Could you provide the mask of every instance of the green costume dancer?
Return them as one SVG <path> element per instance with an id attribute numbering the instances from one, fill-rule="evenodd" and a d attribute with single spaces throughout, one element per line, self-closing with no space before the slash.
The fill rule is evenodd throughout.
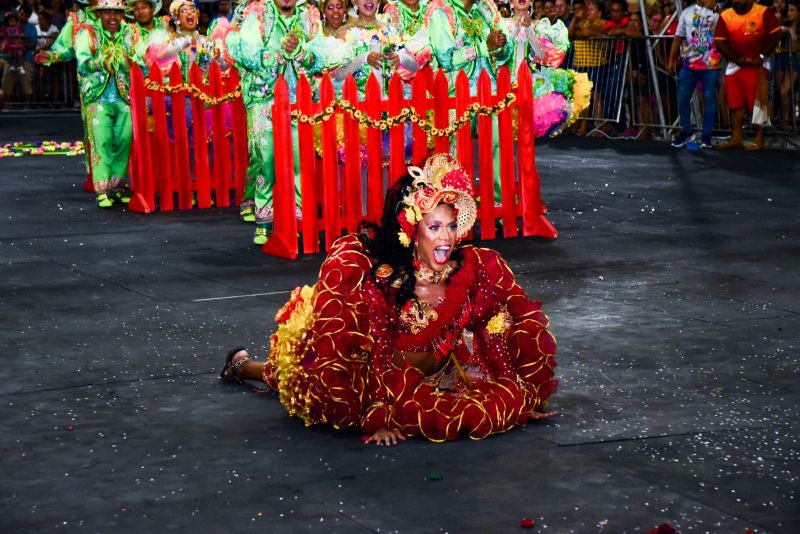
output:
<path id="1" fill-rule="evenodd" d="M 70 13 L 68 19 L 51 46 L 49 50 L 38 52 L 35 57 L 35 63 L 47 66 L 61 62 L 69 62 L 75 58 L 75 51 L 74 46 L 76 37 L 80 31 L 86 29 L 93 32 L 97 16 L 91 10 L 91 6 L 95 5 L 97 0 L 84 1 L 86 0 L 77 0 L 83 7 L 77 11 Z M 85 164 L 87 175 L 91 168 L 89 157 L 91 149 L 88 138 L 83 101 L 83 95 L 79 93 L 84 134 Z"/>
<path id="2" fill-rule="evenodd" d="M 80 88 L 84 100 L 87 131 L 92 148 L 91 163 L 93 182 L 99 208 L 109 208 L 113 206 L 113 201 L 108 195 L 112 193 L 121 198 L 127 172 L 132 136 L 131 116 L 129 104 L 129 52 L 133 44 L 128 26 L 122 20 L 126 9 L 123 0 L 100 0 L 94 8 L 100 22 L 91 33 L 88 29 L 80 30 L 75 43 L 75 51 L 80 77 Z"/>
<path id="3" fill-rule="evenodd" d="M 455 94 L 455 83 L 459 71 L 463 70 L 469 78 L 471 93 L 477 96 L 479 75 L 484 71 L 488 73 L 494 89 L 498 69 L 509 61 L 513 55 L 513 47 L 507 43 L 507 36 L 502 29 L 500 15 L 492 0 L 434 0 L 429 4 L 425 17 L 429 41 L 432 51 L 432 61 L 434 69 L 441 68 L 448 78 L 451 96 Z M 499 142 L 497 118 L 492 116 L 494 172 L 494 202 L 501 202 Z M 473 131 L 478 123 L 475 119 L 473 123 Z"/>
<path id="4" fill-rule="evenodd" d="M 253 241 L 256 245 L 263 245 L 269 237 L 273 221 L 272 198 L 275 177 L 271 111 L 274 87 L 279 75 L 284 77 L 293 96 L 300 74 L 315 74 L 325 66 L 325 61 L 309 43 L 320 31 L 320 16 L 315 6 L 297 5 L 297 0 L 266 0 L 250 2 L 241 14 L 243 21 L 240 28 L 232 30 L 225 39 L 229 56 L 235 61 L 240 72 L 242 94 L 247 111 L 248 127 L 249 162 L 245 192 L 240 210 L 243 216 L 255 211 L 257 229 Z M 292 122 L 292 129 L 297 207 L 301 204 L 300 194 L 299 153 L 296 124 Z"/>
<path id="5" fill-rule="evenodd" d="M 169 27 L 167 21 L 162 17 L 153 15 L 161 11 L 162 5 L 161 0 L 128 0 L 127 5 L 129 10 L 126 16 L 133 19 L 134 23 L 129 23 L 130 30 L 134 46 L 132 56 L 137 59 L 145 57 L 151 33 L 158 31 L 169 32 Z M 148 74 L 148 67 L 140 61 L 136 61 L 142 63 L 143 71 L 146 77 Z"/>
<path id="6" fill-rule="evenodd" d="M 427 0 L 401 0 L 387 2 L 383 12 L 387 23 L 397 28 L 401 35 L 414 35 L 423 27 L 424 19 L 428 4 Z"/>

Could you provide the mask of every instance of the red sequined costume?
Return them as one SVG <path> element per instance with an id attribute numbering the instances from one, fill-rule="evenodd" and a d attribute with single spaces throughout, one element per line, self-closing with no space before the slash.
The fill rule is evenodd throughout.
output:
<path id="1" fill-rule="evenodd" d="M 370 272 L 375 262 L 357 236 L 350 235 L 337 239 L 321 269 L 318 284 L 296 289 L 288 303 L 277 314 L 278 331 L 271 338 L 270 360 L 264 374 L 265 382 L 275 389 L 290 414 L 302 418 L 306 424 L 327 423 L 337 428 L 359 427 L 367 436 L 382 428 L 401 430 L 406 437 L 420 434 L 433 441 L 456 439 L 462 434 L 476 440 L 526 423 L 532 410 L 543 406 L 558 384 L 554 377 L 556 342 L 548 330 L 549 320 L 538 301 L 530 301 L 499 254 L 492 250 L 467 246 L 461 248 L 461 263 L 447 281 L 446 297 L 433 311 L 425 328 L 404 322 L 394 304 L 394 288 Z M 428 377 L 415 367 L 399 368 L 393 362 L 394 349 L 402 351 L 433 351 L 447 365 Z"/>

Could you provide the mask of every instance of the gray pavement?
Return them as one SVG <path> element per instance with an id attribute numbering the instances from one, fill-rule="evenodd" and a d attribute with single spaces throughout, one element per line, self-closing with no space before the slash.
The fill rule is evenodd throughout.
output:
<path id="1" fill-rule="evenodd" d="M 558 371 L 562 386 L 551 401 L 560 416 L 482 441 L 435 444 L 415 439 L 393 448 L 365 447 L 356 433 L 306 426 L 288 417 L 274 395 L 257 387 L 223 385 L 216 378 L 227 348 L 243 343 L 263 355 L 275 313 L 295 286 L 314 281 L 322 256 L 307 256 L 291 262 L 267 256 L 248 244 L 252 228 L 237 221 L 235 209 L 144 215 L 97 209 L 82 188 L 82 162 L 74 156 L 0 159 L 0 336 L 3 358 L 0 373 L 0 532 L 518 532 L 522 518 L 535 519 L 534 532 L 646 532 L 667 521 L 680 532 L 800 533 L 799 363 L 800 323 L 800 156 L 793 151 L 689 153 L 658 144 L 562 138 L 540 145 L 537 154 L 549 219 L 561 233 L 557 240 L 517 239 L 484 243 L 501 251 L 530 295 L 543 301 L 559 343 Z M 81 130 L 75 115 L 0 127 L 0 142 L 56 137 L 73 141 Z"/>

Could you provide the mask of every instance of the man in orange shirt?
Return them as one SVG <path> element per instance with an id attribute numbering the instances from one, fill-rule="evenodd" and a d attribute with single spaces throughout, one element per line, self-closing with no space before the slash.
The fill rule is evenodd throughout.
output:
<path id="1" fill-rule="evenodd" d="M 728 106 L 731 112 L 732 132 L 731 140 L 718 148 L 743 147 L 743 124 L 746 110 L 753 111 L 753 122 L 756 126 L 756 134 L 754 142 L 744 147 L 750 150 L 762 150 L 764 146 L 764 134 L 763 125 L 768 124 L 769 117 L 764 115 L 763 111 L 768 99 L 766 92 L 766 76 L 770 67 L 769 58 L 781 39 L 781 28 L 772 11 L 768 7 L 753 3 L 753 0 L 733 0 L 732 6 L 721 13 L 715 32 L 715 46 L 729 60 L 725 79 Z"/>

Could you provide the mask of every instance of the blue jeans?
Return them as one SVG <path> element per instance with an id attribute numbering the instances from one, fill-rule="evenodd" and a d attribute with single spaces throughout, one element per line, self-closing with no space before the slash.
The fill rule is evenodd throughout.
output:
<path id="1" fill-rule="evenodd" d="M 678 104 L 682 133 L 691 134 L 693 130 L 690 104 L 692 96 L 698 83 L 702 83 L 703 91 L 703 120 L 702 131 L 704 137 L 710 137 L 716 114 L 716 94 L 719 69 L 709 69 L 703 70 L 684 67 L 679 72 L 678 93 Z"/>

